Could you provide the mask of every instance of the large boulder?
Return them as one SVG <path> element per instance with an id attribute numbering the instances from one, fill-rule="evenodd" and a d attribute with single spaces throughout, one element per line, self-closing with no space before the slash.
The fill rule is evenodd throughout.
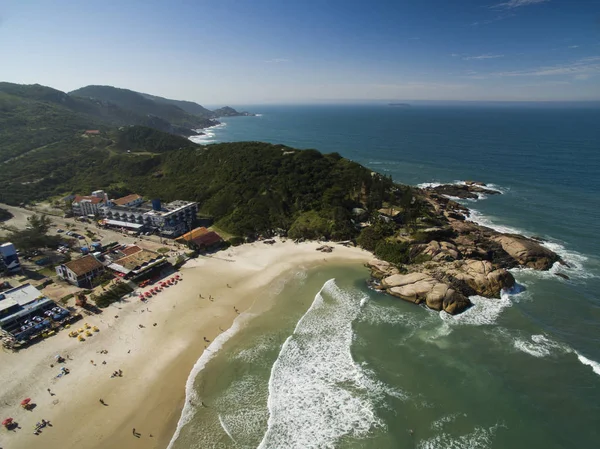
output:
<path id="1" fill-rule="evenodd" d="M 372 276 L 378 279 L 381 279 L 394 274 L 398 274 L 398 269 L 388 262 L 377 259 L 372 259 L 367 263 L 367 267 L 371 269 Z"/>
<path id="2" fill-rule="evenodd" d="M 386 291 L 392 295 L 413 303 L 420 304 L 424 302 L 430 308 L 437 311 L 444 310 L 452 315 L 461 312 L 471 305 L 468 298 L 448 285 L 424 273 L 415 272 L 407 275 L 395 275 L 385 279 L 382 283 L 388 286 Z"/>
<path id="3" fill-rule="evenodd" d="M 444 279 L 457 290 L 463 294 L 469 296 L 475 294 L 487 297 L 499 297 L 502 290 L 510 288 L 514 285 L 515 281 L 511 273 L 503 269 L 496 268 L 489 260 L 466 260 L 437 266 L 437 277 Z"/>
<path id="4" fill-rule="evenodd" d="M 395 274 L 386 278 L 382 279 L 382 286 L 387 287 L 385 288 L 400 287 L 406 285 L 414 284 L 414 283 L 425 280 L 429 278 L 429 276 L 423 273 L 417 272 L 407 274 Z"/>
<path id="5" fill-rule="evenodd" d="M 510 234 L 500 234 L 491 238 L 500 244 L 505 252 L 509 254 L 514 259 L 522 266 L 539 270 L 547 270 L 551 268 L 554 263 L 561 260 L 557 254 L 543 246 L 539 243 L 523 236 Z"/>

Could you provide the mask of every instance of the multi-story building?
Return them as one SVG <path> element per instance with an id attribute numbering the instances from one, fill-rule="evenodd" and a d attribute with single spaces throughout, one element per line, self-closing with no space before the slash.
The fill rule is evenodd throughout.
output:
<path id="1" fill-rule="evenodd" d="M 171 237 L 176 237 L 191 229 L 194 223 L 198 209 L 198 204 L 194 202 L 183 201 L 179 200 L 163 205 L 157 200 L 152 200 L 151 204 L 141 203 L 134 207 L 122 206 L 117 205 L 110 201 L 108 205 L 103 205 L 100 209 L 100 214 L 106 218 L 106 224 L 115 226 L 132 227 L 125 224 L 133 224 L 135 228 L 157 231 L 163 235 Z"/>
<path id="2" fill-rule="evenodd" d="M 101 205 L 108 203 L 108 198 L 104 191 L 99 190 L 93 192 L 91 196 L 86 196 L 76 195 L 72 203 L 72 210 L 74 215 L 78 215 L 82 216 L 93 215 L 95 216 L 99 214 L 99 209 Z"/>
<path id="3" fill-rule="evenodd" d="M 159 233 L 165 236 L 176 237 L 191 230 L 196 218 L 198 210 L 198 203 L 179 200 L 162 205 L 158 199 L 147 202 L 138 194 L 132 194 L 111 201 L 103 190 L 93 191 L 91 196 L 76 196 L 72 203 L 74 215 L 98 215 L 104 218 L 104 223 L 109 226 L 120 227 L 140 231 L 146 230 Z"/>
<path id="4" fill-rule="evenodd" d="M 21 267 L 17 252 L 14 244 L 8 242 L 0 245 L 0 272 L 5 271 L 9 273 L 15 273 L 20 271 Z"/>

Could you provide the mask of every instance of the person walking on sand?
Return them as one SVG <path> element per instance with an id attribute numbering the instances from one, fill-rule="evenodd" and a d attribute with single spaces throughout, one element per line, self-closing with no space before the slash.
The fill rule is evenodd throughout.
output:
<path id="1" fill-rule="evenodd" d="M 106 405 L 103 399 L 101 398 L 100 397 L 99 401 L 102 405 Z"/>

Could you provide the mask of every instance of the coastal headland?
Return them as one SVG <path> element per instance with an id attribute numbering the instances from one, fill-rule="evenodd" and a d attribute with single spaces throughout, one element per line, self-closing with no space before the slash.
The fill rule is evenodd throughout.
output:
<path id="1" fill-rule="evenodd" d="M 550 270 L 555 263 L 565 263 L 560 256 L 544 246 L 540 240 L 516 234 L 502 233 L 469 220 L 470 210 L 453 199 L 475 199 L 482 195 L 494 195 L 502 192 L 487 188 L 483 182 L 468 181 L 461 184 L 438 185 L 422 189 L 421 194 L 427 205 L 425 213 L 436 225 L 406 236 L 407 251 L 411 262 L 399 265 L 375 259 L 369 262 L 373 277 L 378 280 L 374 287 L 399 298 L 452 314 L 460 313 L 472 305 L 469 296 L 500 297 L 502 291 L 511 289 L 515 284 L 515 280 L 509 269 L 519 267 L 541 270 Z"/>
<path id="2" fill-rule="evenodd" d="M 299 243 L 277 240 L 275 244 L 267 245 L 260 242 L 233 247 L 209 257 L 200 257 L 185 264 L 180 272 L 182 280 L 146 302 L 139 301 L 136 295 L 110 306 L 100 315 L 87 317 L 83 320 L 101 331 L 82 343 L 70 338 L 63 332 L 21 351 L 0 353 L 0 372 L 4 385 L 0 398 L 0 412 L 3 417 L 12 417 L 20 428 L 3 432 L 1 446 L 19 449 L 41 445 L 49 449 L 71 447 L 97 449 L 109 447 L 130 448 L 165 448 L 171 438 L 184 405 L 186 380 L 195 363 L 204 351 L 211 351 L 210 343 L 237 320 L 243 324 L 244 319 L 269 307 L 270 297 L 267 293 L 270 285 L 297 267 L 309 268 L 324 264 L 365 264 L 372 255 L 358 248 L 335 245 L 331 254 L 315 250 L 321 245 L 316 242 Z M 23 398 L 31 398 L 35 407 L 29 412 L 18 405 Z M 34 425 L 43 419 L 50 422 L 39 435 L 34 435 Z M 62 367 L 66 367 L 70 374 L 58 376 Z M 64 363 L 56 363 L 56 354 L 66 359 Z M 123 375 L 111 376 L 119 369 Z"/>

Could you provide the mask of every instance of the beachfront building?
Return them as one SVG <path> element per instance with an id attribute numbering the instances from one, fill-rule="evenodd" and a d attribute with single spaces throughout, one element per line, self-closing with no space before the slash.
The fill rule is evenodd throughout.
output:
<path id="1" fill-rule="evenodd" d="M 139 206 L 144 202 L 143 197 L 137 194 L 131 194 L 124 197 L 116 199 L 117 200 L 112 200 L 112 203 L 117 206 L 130 207 L 135 207 Z"/>
<path id="2" fill-rule="evenodd" d="M 56 272 L 59 277 L 80 288 L 93 288 L 92 280 L 103 273 L 105 267 L 92 255 L 90 254 L 57 266 L 56 268 Z"/>
<path id="3" fill-rule="evenodd" d="M 133 225 L 140 230 L 148 230 L 154 232 L 158 232 L 165 236 L 172 237 L 176 237 L 189 230 L 195 221 L 198 210 L 198 203 L 179 200 L 162 205 L 159 200 L 153 200 L 148 203 L 140 203 L 136 206 L 130 206 L 118 205 L 113 202 L 101 208 L 101 214 L 105 219 L 105 225 L 129 228 L 132 226 L 127 225 L 123 225 L 123 223 L 128 223 Z"/>
<path id="4" fill-rule="evenodd" d="M 72 204 L 74 215 L 100 215 L 103 219 L 100 223 L 104 226 L 124 229 L 135 232 L 147 231 L 160 233 L 161 235 L 174 238 L 192 229 L 198 210 L 198 203 L 180 200 L 173 201 L 163 205 L 157 198 L 146 202 L 141 195 L 135 193 L 111 201 L 103 190 L 94 191 L 91 196 L 76 196 Z"/>
<path id="5" fill-rule="evenodd" d="M 188 232 L 175 239 L 176 242 L 182 244 L 187 244 L 192 240 L 197 237 L 199 237 L 210 232 L 206 227 L 198 227 Z"/>
<path id="6" fill-rule="evenodd" d="M 98 216 L 100 211 L 100 206 L 108 202 L 108 198 L 104 191 L 98 190 L 91 193 L 93 195 L 86 196 L 76 195 L 72 202 L 72 211 L 74 215 L 83 216 Z"/>
<path id="7" fill-rule="evenodd" d="M 224 242 L 220 235 L 213 231 L 209 231 L 195 237 L 188 241 L 186 241 L 189 247 L 199 252 L 204 252 L 214 250 L 222 246 Z"/>
<path id="8" fill-rule="evenodd" d="M 138 280 L 148 278 L 165 267 L 168 263 L 165 257 L 155 252 L 140 248 L 136 245 L 130 245 L 115 249 L 107 257 L 112 260 L 110 264 L 108 264 L 108 268 L 112 270 L 120 277 L 126 279 Z"/>
<path id="9" fill-rule="evenodd" d="M 0 272 L 5 272 L 9 274 L 13 274 L 19 272 L 21 269 L 21 267 L 16 248 L 13 243 L 8 242 L 0 245 Z"/>
<path id="10" fill-rule="evenodd" d="M 29 284 L 25 284 L 0 293 L 0 329 L 3 336 L 11 338 L 18 342 L 27 340 L 32 337 L 41 333 L 70 317 L 69 311 L 60 307 L 50 299 L 46 297 L 36 288 Z"/>

